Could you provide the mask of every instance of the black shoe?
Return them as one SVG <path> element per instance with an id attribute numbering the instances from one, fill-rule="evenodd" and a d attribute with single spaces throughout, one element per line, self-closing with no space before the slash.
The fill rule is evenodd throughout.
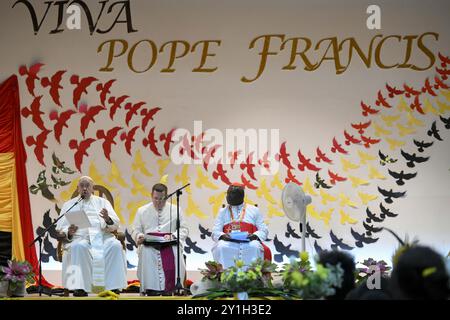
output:
<path id="1" fill-rule="evenodd" d="M 112 289 L 114 290 L 110 290 L 116 294 L 120 295 L 121 291 L 122 290 L 116 289 Z"/>
<path id="2" fill-rule="evenodd" d="M 159 296 L 163 293 L 161 291 L 148 289 L 145 291 L 145 294 L 148 296 Z"/>
<path id="3" fill-rule="evenodd" d="M 78 297 L 83 297 L 88 296 L 88 293 L 82 289 L 76 289 L 75 291 L 74 289 L 73 296 Z"/>

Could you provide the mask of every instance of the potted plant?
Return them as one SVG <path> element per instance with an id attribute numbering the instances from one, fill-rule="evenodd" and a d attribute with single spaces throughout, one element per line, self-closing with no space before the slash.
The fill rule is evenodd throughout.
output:
<path id="1" fill-rule="evenodd" d="M 205 297 L 208 299 L 213 299 L 229 297 L 234 297 L 237 299 L 245 300 L 251 297 L 274 295 L 280 295 L 280 291 L 274 292 L 271 282 L 271 275 L 276 269 L 276 265 L 268 261 L 259 259 L 247 266 L 240 260 L 235 261 L 235 266 L 226 269 L 222 269 L 220 264 L 220 269 L 215 268 L 211 264 L 207 270 L 203 270 L 204 279 L 213 279 L 217 282 L 215 286 L 207 289 L 206 291 L 195 295 L 194 298 Z"/>
<path id="2" fill-rule="evenodd" d="M 223 272 L 223 267 L 221 264 L 214 261 L 208 261 L 205 263 L 206 269 L 200 269 L 200 272 L 203 276 L 201 280 L 191 284 L 190 289 L 191 293 L 195 296 L 205 294 L 209 290 L 218 287 L 219 285 L 221 275 Z"/>
<path id="3" fill-rule="evenodd" d="M 25 296 L 26 288 L 26 282 L 34 283 L 34 275 L 33 270 L 30 264 L 26 261 L 8 260 L 8 267 L 2 266 L 1 268 L 2 274 L 0 275 L 1 283 L 0 292 L 0 296 L 5 297 L 21 297 Z"/>
<path id="4" fill-rule="evenodd" d="M 319 299 L 334 294 L 336 288 L 341 287 L 343 278 L 343 270 L 339 264 L 335 266 L 328 265 L 324 266 L 317 263 L 314 271 L 309 260 L 309 256 L 307 252 L 300 252 L 300 259 L 292 259 L 289 264 L 285 264 L 282 272 L 283 288 L 288 296 L 295 297 L 302 299 Z"/>

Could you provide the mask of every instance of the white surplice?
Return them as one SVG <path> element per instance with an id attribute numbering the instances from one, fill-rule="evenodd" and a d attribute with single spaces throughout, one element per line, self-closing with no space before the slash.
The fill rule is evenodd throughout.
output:
<path id="1" fill-rule="evenodd" d="M 232 206 L 232 218 L 228 206 L 220 210 L 215 222 L 212 233 L 212 239 L 216 242 L 211 250 L 215 261 L 222 264 L 225 269 L 235 265 L 235 260 L 242 260 L 246 266 L 255 260 L 264 258 L 264 249 L 260 242 L 256 240 L 244 243 L 238 243 L 221 240 L 218 239 L 224 234 L 223 229 L 225 225 L 230 223 L 233 221 L 239 221 L 244 205 Z M 247 203 L 245 211 L 245 215 L 242 219 L 242 221 L 253 225 L 259 230 L 253 233 L 262 241 L 266 240 L 268 233 L 268 229 L 258 208 Z"/>
<path id="2" fill-rule="evenodd" d="M 176 206 L 167 203 L 161 211 L 156 210 L 152 202 L 139 208 L 134 219 L 132 234 L 133 239 L 137 242 L 139 236 L 154 232 L 163 233 L 170 233 L 176 237 L 176 224 L 177 210 Z M 140 289 L 142 293 L 146 290 L 150 290 L 165 291 L 165 278 L 160 251 L 150 246 L 139 245 L 138 254 L 139 260 L 138 265 L 137 276 L 141 284 Z M 185 279 L 185 264 L 183 256 L 183 250 L 185 241 L 188 235 L 188 229 L 184 219 L 183 213 L 180 208 L 180 228 L 179 232 L 180 240 L 180 278 L 182 286 Z M 177 248 L 175 244 L 172 248 L 175 261 L 175 282 L 177 278 Z"/>
<path id="3" fill-rule="evenodd" d="M 90 221 L 91 227 L 77 230 L 70 242 L 66 243 L 64 247 L 62 266 L 62 270 L 63 286 L 69 290 L 82 289 L 87 292 L 91 292 L 93 286 L 104 286 L 106 290 L 121 289 L 127 287 L 126 274 L 126 258 L 125 253 L 121 244 L 111 232 L 116 231 L 119 225 L 119 219 L 113 208 L 108 200 L 91 194 L 90 199 L 84 199 L 70 211 L 81 210 L 85 211 Z M 56 228 L 57 231 L 63 232 L 67 235 L 70 224 L 64 215 L 58 222 Z M 104 219 L 100 216 L 100 211 L 104 208 L 107 210 L 109 215 L 114 223 L 111 225 L 107 225 Z M 79 198 L 68 200 L 61 209 L 61 214 L 65 213 Z"/>

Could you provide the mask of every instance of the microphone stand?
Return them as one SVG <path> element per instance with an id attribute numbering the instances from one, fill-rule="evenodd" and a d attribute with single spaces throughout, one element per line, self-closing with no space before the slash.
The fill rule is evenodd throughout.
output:
<path id="1" fill-rule="evenodd" d="M 84 196 L 81 196 L 67 211 L 62 214 L 60 214 L 58 218 L 39 234 L 37 236 L 31 243 L 29 246 L 33 246 L 36 242 L 39 242 L 39 264 L 38 285 L 38 292 L 40 297 L 43 293 L 48 295 L 51 296 L 52 294 L 50 288 L 50 293 L 46 292 L 44 292 L 44 288 L 42 285 L 42 239 L 47 232 L 53 227 L 54 227 L 59 220 L 68 212 L 80 202 L 84 199 Z"/>
<path id="2" fill-rule="evenodd" d="M 190 185 L 190 182 L 182 187 L 176 190 L 170 194 L 166 196 L 166 200 L 167 199 L 171 198 L 174 194 L 176 194 L 177 202 L 177 217 L 176 221 L 177 235 L 177 278 L 175 288 L 176 295 L 180 295 L 180 291 L 186 291 L 189 289 L 184 288 L 181 282 L 180 273 L 180 237 L 179 235 L 180 223 L 179 208 L 180 210 L 179 201 L 180 195 L 182 194 L 181 190 L 182 190 Z"/>

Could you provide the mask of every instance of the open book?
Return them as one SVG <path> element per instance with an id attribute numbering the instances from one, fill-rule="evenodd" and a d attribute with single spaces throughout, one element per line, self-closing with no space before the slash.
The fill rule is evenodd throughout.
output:
<path id="1" fill-rule="evenodd" d="M 151 234 L 146 234 L 144 238 L 144 245 L 154 246 L 155 247 L 171 245 L 175 245 L 178 241 L 175 239 L 170 240 L 166 240 L 163 233 L 159 234 L 155 234 L 153 233 Z"/>

